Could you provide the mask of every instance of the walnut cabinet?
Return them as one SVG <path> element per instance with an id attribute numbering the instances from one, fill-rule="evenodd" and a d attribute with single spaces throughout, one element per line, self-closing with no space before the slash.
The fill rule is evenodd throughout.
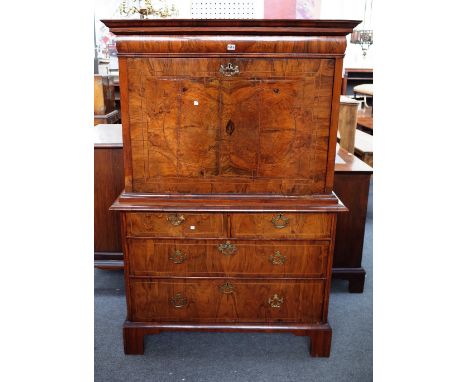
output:
<path id="1" fill-rule="evenodd" d="M 121 213 L 127 305 L 127 319 L 124 324 L 124 346 L 126 354 L 143 354 L 144 336 L 169 330 L 290 332 L 311 337 L 311 356 L 330 355 L 331 331 L 327 317 L 337 213 L 347 210 L 332 191 L 342 66 L 347 36 L 358 21 L 307 20 L 103 20 L 117 36 L 123 133 L 125 188 L 111 208 Z"/>

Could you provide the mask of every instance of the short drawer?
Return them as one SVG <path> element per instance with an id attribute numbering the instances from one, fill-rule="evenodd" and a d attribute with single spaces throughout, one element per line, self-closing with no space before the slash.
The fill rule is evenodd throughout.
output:
<path id="1" fill-rule="evenodd" d="M 325 213 L 261 213 L 255 214 L 245 213 L 231 214 L 231 236 L 237 238 L 273 238 L 296 239 L 331 239 L 332 233 L 334 215 Z"/>
<path id="2" fill-rule="evenodd" d="M 144 237 L 207 237 L 205 238 L 225 236 L 225 234 L 223 214 L 202 214 L 180 213 L 126 213 L 127 229 L 127 236 Z"/>
<path id="3" fill-rule="evenodd" d="M 247 280 L 235 279 L 164 279 L 151 281 L 134 279 L 130 281 L 131 321 L 186 322 L 280 322 L 319 323 L 321 319 L 324 295 L 324 280 L 287 280 L 275 281 L 256 279 Z"/>
<path id="4" fill-rule="evenodd" d="M 226 276 L 295 277 L 322 277 L 326 275 L 329 250 L 329 241 L 243 241 L 223 239 L 215 240 L 170 240 L 128 239 L 128 258 L 130 274 L 137 276 Z"/>

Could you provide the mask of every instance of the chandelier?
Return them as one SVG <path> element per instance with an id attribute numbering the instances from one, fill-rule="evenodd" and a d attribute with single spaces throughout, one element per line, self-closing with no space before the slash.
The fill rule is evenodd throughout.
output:
<path id="1" fill-rule="evenodd" d="M 363 56 L 366 56 L 368 48 L 373 44 L 373 30 L 354 30 L 351 35 L 351 37 L 350 42 L 354 44 L 360 44 L 362 49 Z"/>
<path id="2" fill-rule="evenodd" d="M 154 16 L 162 18 L 170 17 L 178 15 L 178 11 L 173 3 L 170 8 L 166 0 L 157 0 L 158 6 L 156 7 L 152 5 L 152 0 L 134 0 L 126 1 L 128 0 L 123 0 L 119 7 L 120 14 L 125 16 L 129 16 L 137 13 L 140 15 L 140 19 L 146 19 L 150 16 Z M 136 5 L 131 5 L 128 3 L 139 3 Z"/>
<path id="3" fill-rule="evenodd" d="M 372 0 L 370 0 L 370 10 L 368 16 L 367 7 L 368 0 L 365 0 L 364 15 L 363 21 L 361 25 L 362 25 L 362 29 L 357 29 L 352 32 L 350 40 L 351 44 L 359 44 L 361 47 L 364 58 L 365 57 L 369 48 L 373 43 L 373 30 L 369 28 L 371 22 L 372 16 Z"/>

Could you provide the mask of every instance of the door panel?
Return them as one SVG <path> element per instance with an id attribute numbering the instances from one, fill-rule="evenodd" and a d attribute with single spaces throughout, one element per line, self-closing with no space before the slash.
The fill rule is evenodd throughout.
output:
<path id="1" fill-rule="evenodd" d="M 133 191 L 138 192 L 200 193 L 253 193 L 306 194 L 320 192 L 324 189 L 328 150 L 329 129 L 334 70 L 334 59 L 240 58 L 134 58 L 128 60 L 129 110 L 133 179 Z M 220 72 L 221 64 L 226 68 L 230 63 L 235 72 Z"/>
<path id="2" fill-rule="evenodd" d="M 234 81 L 228 81 L 226 80 L 222 82 L 221 91 L 222 115 L 221 124 L 221 175 L 226 176 L 235 175 L 252 177 L 256 175 L 257 161 L 257 152 L 256 147 L 258 143 L 259 131 L 259 86 L 253 81 L 246 81 L 242 80 Z"/>
<path id="3" fill-rule="evenodd" d="M 218 132 L 218 92 L 219 82 L 216 80 L 191 79 L 179 81 L 181 85 L 180 108 L 180 120 L 178 132 L 178 150 L 177 154 L 178 164 L 177 176 L 192 177 L 217 176 L 218 172 L 217 160 L 218 144 L 217 136 Z"/>

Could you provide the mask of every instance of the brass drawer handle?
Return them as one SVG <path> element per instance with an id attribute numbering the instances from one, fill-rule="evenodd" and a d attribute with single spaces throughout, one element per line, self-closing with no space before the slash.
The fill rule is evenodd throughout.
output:
<path id="1" fill-rule="evenodd" d="M 181 224 L 185 221 L 185 217 L 181 214 L 176 214 L 168 214 L 167 219 L 167 221 L 171 224 L 175 226 L 177 226 Z"/>
<path id="2" fill-rule="evenodd" d="M 176 264 L 180 264 L 184 262 L 187 258 L 187 256 L 181 251 L 177 249 L 172 252 L 172 254 L 170 254 L 169 258 L 172 262 Z"/>
<path id="3" fill-rule="evenodd" d="M 280 251 L 275 249 L 274 254 L 275 255 L 271 255 L 269 259 L 272 265 L 281 265 L 285 264 L 286 258 L 286 256 L 282 255 Z"/>
<path id="4" fill-rule="evenodd" d="M 222 65 L 221 64 L 219 72 L 225 76 L 231 76 L 236 75 L 240 73 L 239 67 L 236 64 L 235 67 L 232 63 L 228 63 L 226 66 Z"/>
<path id="5" fill-rule="evenodd" d="M 237 247 L 233 244 L 232 244 L 228 241 L 227 240 L 224 244 L 220 244 L 218 247 L 218 251 L 220 251 L 223 255 L 227 256 L 231 256 L 232 255 L 237 251 Z"/>
<path id="6" fill-rule="evenodd" d="M 280 297 L 276 294 L 274 294 L 272 298 L 271 296 L 268 301 L 269 305 L 273 308 L 280 308 L 284 301 L 284 297 Z"/>
<path id="7" fill-rule="evenodd" d="M 187 306 L 188 304 L 188 299 L 181 294 L 182 293 L 177 293 L 175 296 L 170 299 L 171 304 L 176 308 L 183 308 Z"/>
<path id="8" fill-rule="evenodd" d="M 282 212 L 277 214 L 271 220 L 272 223 L 275 228 L 281 229 L 286 227 L 289 223 L 289 218 L 285 217 Z"/>
<path id="9" fill-rule="evenodd" d="M 219 288 L 220 292 L 226 294 L 230 294 L 235 292 L 235 288 L 234 287 L 231 283 L 227 282 L 219 286 Z"/>

